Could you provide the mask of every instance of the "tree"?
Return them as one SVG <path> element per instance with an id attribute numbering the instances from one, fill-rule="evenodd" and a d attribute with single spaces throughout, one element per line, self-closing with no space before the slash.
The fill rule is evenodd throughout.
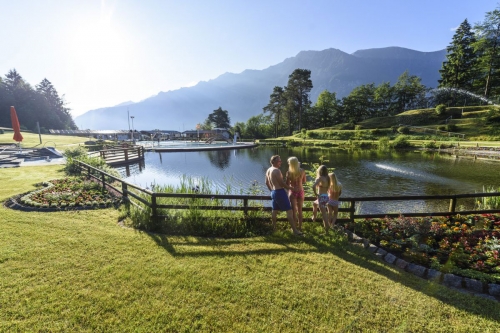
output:
<path id="1" fill-rule="evenodd" d="M 375 104 L 374 100 L 375 84 L 371 82 L 371 84 L 362 85 L 354 88 L 348 96 L 343 98 L 342 103 L 347 117 L 349 122 L 356 123 L 363 120 L 367 118 L 373 117 L 375 113 Z"/>
<path id="2" fill-rule="evenodd" d="M 487 12 L 484 21 L 479 23 L 475 24 L 474 29 L 477 35 L 477 40 L 474 45 L 475 49 L 478 54 L 478 68 L 480 72 L 480 78 L 477 82 L 476 87 L 480 88 L 482 86 L 483 95 L 488 99 L 492 92 L 498 94 L 500 89 L 500 6 L 491 12 Z"/>
<path id="3" fill-rule="evenodd" d="M 224 110 L 220 107 L 219 108 L 213 111 L 207 118 L 210 123 L 212 123 L 215 128 L 229 129 L 231 127 L 230 124 L 230 119 L 228 113 L 228 111 Z"/>
<path id="4" fill-rule="evenodd" d="M 245 128 L 245 132 L 247 137 L 257 139 L 261 138 L 265 138 L 271 136 L 273 131 L 273 127 L 272 120 L 270 116 L 266 116 L 263 114 L 258 114 L 260 115 L 250 117 L 247 122 Z"/>
<path id="5" fill-rule="evenodd" d="M 307 128 L 310 129 L 326 127 L 333 126 L 335 117 L 338 111 L 338 101 L 336 98 L 336 93 L 334 92 L 331 93 L 324 89 L 319 95 L 315 105 L 308 110 L 305 114 L 304 120 Z"/>
<path id="6" fill-rule="evenodd" d="M 406 70 L 398 79 L 397 83 L 394 85 L 396 100 L 397 98 L 398 112 L 402 112 L 409 109 L 414 108 L 422 107 L 426 105 L 425 94 L 427 90 L 425 86 L 421 84 L 421 79 L 417 76 L 409 74 Z"/>
<path id="7" fill-rule="evenodd" d="M 233 133 L 239 133 L 240 138 L 246 138 L 246 127 L 245 123 L 241 122 L 236 122 L 233 127 L 233 129 L 232 127 Z"/>
<path id="8" fill-rule="evenodd" d="M 212 130 L 212 123 L 208 118 L 200 125 L 200 129 L 205 130 Z"/>
<path id="9" fill-rule="evenodd" d="M 394 87 L 391 87 L 390 82 L 384 82 L 375 88 L 374 95 L 374 101 L 376 105 L 376 108 L 378 112 L 378 116 L 391 116 L 397 113 L 397 109 L 395 91 Z"/>
<path id="10" fill-rule="evenodd" d="M 474 69 L 477 61 L 477 56 L 474 50 L 473 46 L 476 42 L 475 36 L 466 18 L 460 25 L 456 31 L 450 44 L 447 48 L 447 61 L 443 62 L 442 69 L 440 70 L 441 78 L 439 81 L 439 87 L 448 87 L 468 90 L 472 90 L 472 86 L 475 75 Z"/>
<path id="11" fill-rule="evenodd" d="M 277 137 L 279 136 L 284 123 L 283 120 L 283 116 L 287 102 L 286 99 L 284 88 L 277 86 L 275 86 L 271 95 L 270 96 L 270 100 L 269 104 L 264 107 L 262 112 L 269 112 L 274 120 L 274 136 Z"/>
<path id="12" fill-rule="evenodd" d="M 293 73 L 289 77 L 288 83 L 285 89 L 285 95 L 287 102 L 286 107 L 286 111 L 288 114 L 289 135 L 291 135 L 294 129 L 300 130 L 302 126 L 302 113 L 309 108 L 311 103 L 308 95 L 313 87 L 310 77 L 311 75 L 311 71 L 306 69 L 295 69 Z"/>
<path id="13" fill-rule="evenodd" d="M 56 129 L 76 129 L 75 125 L 68 108 L 66 108 L 63 98 L 60 98 L 56 90 L 50 82 L 46 79 L 36 86 L 36 90 L 33 89 L 31 85 L 27 83 L 14 68 L 7 73 L 5 79 L 0 79 L 0 109 L 8 110 L 9 106 L 14 105 L 16 109 L 21 125 L 28 129 L 36 131 L 38 121 L 41 128 Z M 0 126 L 5 126 L 10 127 L 10 118 L 7 111 L 6 113 L 0 113 Z"/>

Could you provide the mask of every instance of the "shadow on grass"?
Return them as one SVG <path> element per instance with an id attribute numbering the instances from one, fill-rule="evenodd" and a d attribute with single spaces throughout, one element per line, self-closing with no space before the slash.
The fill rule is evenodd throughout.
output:
<path id="1" fill-rule="evenodd" d="M 327 235 L 321 235 L 322 228 L 314 225 L 306 227 L 306 237 L 298 237 L 293 235 L 288 231 L 277 231 L 270 235 L 248 238 L 235 239 L 207 238 L 188 236 L 171 236 L 149 233 L 148 236 L 171 255 L 175 257 L 184 257 L 188 256 L 197 257 L 211 256 L 222 257 L 255 255 L 262 256 L 291 252 L 289 253 L 329 253 L 343 260 L 386 277 L 394 282 L 417 291 L 459 309 L 484 318 L 500 322 L 500 303 L 452 290 L 443 285 L 417 277 L 410 273 L 400 270 L 394 266 L 380 260 L 367 250 L 358 245 L 350 244 L 345 236 L 337 232 L 331 232 Z M 234 244 L 238 245 L 251 244 L 271 244 L 279 247 L 237 251 L 230 250 L 229 246 Z M 179 252 L 175 251 L 177 246 L 189 246 L 193 250 Z M 304 248 L 304 244 L 309 245 Z"/>

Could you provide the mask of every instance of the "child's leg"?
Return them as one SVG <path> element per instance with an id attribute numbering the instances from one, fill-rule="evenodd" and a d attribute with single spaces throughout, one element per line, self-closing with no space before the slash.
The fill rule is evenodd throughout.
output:
<path id="1" fill-rule="evenodd" d="M 304 198 L 297 198 L 297 218 L 298 216 L 297 224 L 298 222 L 297 226 L 299 230 L 302 230 L 303 214 L 302 210 L 303 206 Z"/>
<path id="2" fill-rule="evenodd" d="M 313 203 L 313 214 L 312 221 L 315 221 L 317 216 L 318 204 L 315 200 Z"/>
<path id="3" fill-rule="evenodd" d="M 327 206 L 328 214 L 328 219 L 330 227 L 333 227 L 333 220 L 334 206 L 332 206 L 328 204 Z"/>
<path id="4" fill-rule="evenodd" d="M 333 209 L 333 217 L 331 221 L 332 221 L 332 225 L 335 225 L 336 223 L 337 218 L 338 214 L 338 206 L 334 206 Z"/>
<path id="5" fill-rule="evenodd" d="M 329 229 L 328 213 L 327 210 L 326 205 L 321 205 L 320 203 L 319 208 L 322 214 L 323 222 L 325 230 L 326 233 Z"/>

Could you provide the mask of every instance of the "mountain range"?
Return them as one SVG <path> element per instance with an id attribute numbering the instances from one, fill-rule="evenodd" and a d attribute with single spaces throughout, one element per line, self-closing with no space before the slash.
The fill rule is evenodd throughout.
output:
<path id="1" fill-rule="evenodd" d="M 440 76 L 439 71 L 446 56 L 446 50 L 431 52 L 422 52 L 399 47 L 389 47 L 373 49 L 359 50 L 351 54 L 332 48 L 320 51 L 301 51 L 295 57 L 287 58 L 282 62 L 262 70 L 246 70 L 238 74 L 226 73 L 212 80 L 200 82 L 194 86 L 161 93 L 136 103 L 124 102 L 119 105 L 89 111 L 75 118 L 76 123 L 80 129 L 128 129 L 127 109 L 134 115 L 134 128 L 141 130 L 159 129 L 180 131 L 194 129 L 197 123 L 201 123 L 215 110 L 220 107 L 228 111 L 232 124 L 238 121 L 245 122 L 252 116 L 262 113 L 262 108 L 267 105 L 274 86 L 287 86 L 289 75 L 298 68 L 311 70 L 311 78 L 313 85 L 310 95 L 313 104 L 321 92 L 325 90 L 336 93 L 338 99 L 347 96 L 353 88 L 363 84 L 389 82 L 393 85 L 404 71 L 421 78 L 424 85 L 433 88 L 437 86 Z"/>

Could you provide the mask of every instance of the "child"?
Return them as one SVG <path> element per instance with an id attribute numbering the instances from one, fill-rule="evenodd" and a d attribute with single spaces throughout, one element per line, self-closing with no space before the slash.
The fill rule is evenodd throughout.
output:
<path id="1" fill-rule="evenodd" d="M 318 205 L 323 217 L 323 221 L 325 232 L 328 232 L 330 225 L 328 218 L 327 205 L 329 200 L 328 191 L 330 187 L 330 180 L 327 167 L 325 165 L 321 165 L 317 171 L 317 177 L 313 186 L 313 193 L 319 198 L 313 204 L 313 220 L 317 219 L 316 218 L 317 207 Z"/>
<path id="2" fill-rule="evenodd" d="M 328 192 L 329 199 L 328 204 L 328 211 L 330 227 L 332 229 L 335 224 L 337 219 L 339 202 L 338 200 L 341 194 L 342 190 L 342 184 L 338 180 L 334 172 L 329 174 L 330 182 L 330 186 Z"/>
<path id="3" fill-rule="evenodd" d="M 329 196 L 328 205 L 328 220 L 331 229 L 335 224 L 337 219 L 339 202 L 338 200 L 341 194 L 342 190 L 342 184 L 338 180 L 334 172 L 333 172 L 328 175 L 330 180 L 330 185 L 328 189 L 328 198 Z M 317 200 L 313 202 L 313 222 L 316 218 L 318 206 L 318 202 Z"/>
<path id="4" fill-rule="evenodd" d="M 288 159 L 289 169 L 286 174 L 286 184 L 291 187 L 293 187 L 289 192 L 289 198 L 291 203 L 292 209 L 293 218 L 296 222 L 297 228 L 300 232 L 302 229 L 302 225 L 303 215 L 302 211 L 304 199 L 304 194 L 303 183 L 306 182 L 306 175 L 304 170 L 300 167 L 298 159 L 295 157 L 289 157 Z"/>

